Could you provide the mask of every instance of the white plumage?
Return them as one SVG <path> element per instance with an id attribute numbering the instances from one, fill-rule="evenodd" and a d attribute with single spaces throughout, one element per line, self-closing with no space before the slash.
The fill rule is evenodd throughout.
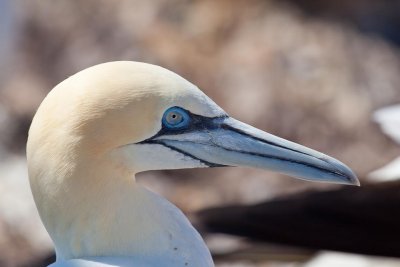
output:
<path id="1" fill-rule="evenodd" d="M 55 87 L 42 102 L 32 122 L 27 145 L 28 168 L 31 188 L 40 216 L 56 247 L 57 261 L 52 267 L 92 267 L 97 266 L 146 267 L 210 267 L 214 266 L 210 253 L 201 237 L 180 210 L 166 200 L 137 184 L 134 177 L 136 173 L 149 170 L 226 166 L 249 166 L 278 171 L 301 179 L 349 184 L 359 184 L 355 174 L 344 164 L 324 154 L 269 134 L 233 119 L 195 86 L 176 74 L 160 67 L 139 62 L 111 62 L 92 67 L 75 74 Z"/>

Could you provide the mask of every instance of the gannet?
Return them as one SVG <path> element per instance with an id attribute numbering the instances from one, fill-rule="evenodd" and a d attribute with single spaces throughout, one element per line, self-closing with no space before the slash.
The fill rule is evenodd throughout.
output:
<path id="1" fill-rule="evenodd" d="M 27 146 L 28 169 L 32 193 L 41 218 L 55 246 L 57 259 L 51 267 L 82 266 L 174 267 L 179 266 L 208 267 L 214 266 L 210 253 L 202 239 L 180 210 L 166 200 L 136 183 L 134 176 L 140 172 L 151 170 L 235 166 L 248 166 L 272 170 L 303 179 L 348 184 L 359 184 L 355 174 L 344 164 L 323 154 L 259 130 L 232 118 L 198 88 L 178 75 L 161 67 L 145 63 L 122 61 L 101 64 L 84 70 L 68 78 L 51 90 L 39 107 L 31 124 Z"/>
<path id="2" fill-rule="evenodd" d="M 382 131 L 398 143 L 400 143 L 400 104 L 379 109 L 379 110 L 373 113 L 373 120 L 380 125 Z M 400 179 L 400 157 L 398 157 L 386 165 L 372 172 L 368 175 L 368 179 L 375 182 L 380 182 L 396 180 Z"/>

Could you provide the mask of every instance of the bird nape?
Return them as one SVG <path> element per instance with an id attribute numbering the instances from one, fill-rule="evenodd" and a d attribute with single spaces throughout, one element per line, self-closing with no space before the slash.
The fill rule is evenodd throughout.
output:
<path id="1" fill-rule="evenodd" d="M 209 267 L 214 266 L 210 253 L 201 237 L 178 208 L 135 182 L 135 173 L 151 170 L 225 166 L 247 166 L 276 171 L 306 180 L 359 185 L 357 177 L 346 165 L 324 154 L 264 132 L 232 118 L 194 85 L 172 72 L 157 66 L 136 62 L 121 61 L 102 64 L 84 70 L 70 77 L 55 87 L 42 102 L 31 124 L 27 146 L 28 169 L 32 193 L 41 218 L 55 245 L 57 258 L 53 267 L 70 266 L 166 266 L 196 266 Z"/>

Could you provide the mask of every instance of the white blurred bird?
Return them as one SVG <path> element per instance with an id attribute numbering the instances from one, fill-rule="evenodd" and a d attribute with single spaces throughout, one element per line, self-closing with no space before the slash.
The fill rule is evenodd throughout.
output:
<path id="1" fill-rule="evenodd" d="M 400 145 L 400 105 L 395 105 L 380 109 L 373 114 L 373 120 L 379 124 L 383 132 L 389 136 Z M 370 181 L 378 182 L 391 181 L 395 180 L 400 179 L 400 156 L 392 161 L 388 164 L 372 172 L 367 176 Z"/>
<path id="2" fill-rule="evenodd" d="M 353 254 L 334 252 L 322 252 L 309 262 L 302 267 L 400 267 L 400 261 L 396 259 L 375 257 Z"/>

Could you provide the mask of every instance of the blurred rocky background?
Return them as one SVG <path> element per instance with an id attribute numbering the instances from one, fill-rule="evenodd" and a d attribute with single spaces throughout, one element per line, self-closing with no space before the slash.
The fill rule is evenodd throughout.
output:
<path id="1" fill-rule="evenodd" d="M 67 77 L 84 68 L 106 61 L 125 60 L 145 61 L 168 68 L 196 84 L 231 115 L 254 126 L 334 156 L 351 166 L 362 180 L 368 172 L 381 166 L 398 155 L 399 150 L 392 141 L 384 136 L 370 118 L 374 109 L 400 102 L 400 1 L 390 0 L 319 0 L 266 1 L 256 0 L 219 1 L 159 0 L 148 1 L 132 0 L 115 1 L 97 0 L 74 1 L 22 0 L 0 0 L 0 266 L 8 267 L 31 266 L 44 266 L 43 260 L 52 254 L 52 244 L 40 222 L 30 193 L 25 162 L 25 145 L 30 122 L 36 109 L 50 89 Z M 189 215 L 200 208 L 230 203 L 252 203 L 305 190 L 333 188 L 332 185 L 305 182 L 269 172 L 240 168 L 211 169 L 151 172 L 140 174 L 139 181 L 166 197 Z M 217 266 L 302 266 L 315 255 L 308 252 L 299 257 L 267 257 L 262 260 L 238 256 L 228 260 L 217 260 Z M 227 250 L 241 240 L 226 240 L 217 236 L 206 239 L 215 252 Z"/>

